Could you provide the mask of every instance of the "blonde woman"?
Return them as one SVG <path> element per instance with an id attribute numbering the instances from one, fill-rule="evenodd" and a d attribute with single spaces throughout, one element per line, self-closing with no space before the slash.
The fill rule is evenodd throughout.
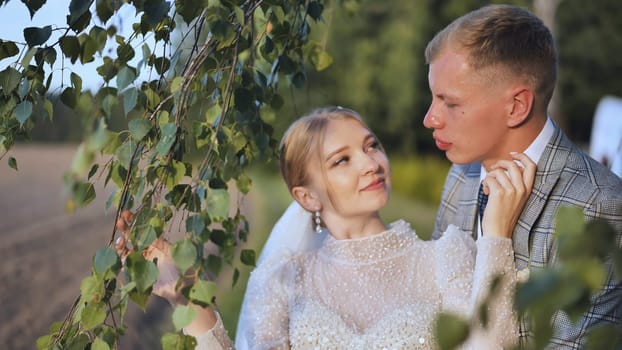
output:
<path id="1" fill-rule="evenodd" d="M 514 160 L 498 161 L 484 180 L 489 199 L 482 219 L 483 237 L 474 242 L 470 234 L 451 225 L 440 239 L 433 241 L 421 240 L 408 223 L 400 220 L 386 225 L 378 212 L 388 203 L 391 186 L 389 162 L 380 142 L 355 111 L 337 106 L 316 110 L 294 122 L 282 138 L 280 161 L 282 175 L 296 204 L 289 209 L 279 223 L 279 234 L 284 237 L 291 233 L 295 242 L 304 242 L 305 249 L 284 250 L 277 245 L 264 252 L 261 261 L 250 277 L 240 318 L 237 343 L 238 349 L 383 349 L 434 349 L 433 321 L 440 311 L 451 311 L 470 318 L 494 277 L 502 275 L 502 285 L 493 301 L 489 326 L 485 329 L 476 325 L 464 348 L 491 349 L 515 344 L 518 336 L 511 296 L 516 281 L 511 234 L 531 189 L 536 165 L 521 153 L 508 155 Z M 197 338 L 201 349 L 233 348 L 216 310 L 196 306 L 200 314 L 185 331 Z M 151 252 L 151 257 L 157 257 L 160 271 L 172 271 L 167 278 L 161 277 L 155 292 L 175 304 L 185 302 L 174 287 L 178 277 L 168 254 L 168 246 L 165 242 Z"/>

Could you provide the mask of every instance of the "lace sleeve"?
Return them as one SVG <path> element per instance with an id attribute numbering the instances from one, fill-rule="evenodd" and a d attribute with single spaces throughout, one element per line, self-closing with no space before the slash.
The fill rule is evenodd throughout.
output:
<path id="1" fill-rule="evenodd" d="M 252 272 L 248 283 L 240 316 L 236 346 L 238 350 L 251 349 L 289 349 L 289 318 L 288 305 L 294 282 L 296 267 L 295 259 L 292 255 L 281 254 L 271 259 L 265 260 Z"/>
<path id="2" fill-rule="evenodd" d="M 437 242 L 437 281 L 443 301 L 443 309 L 466 317 L 472 320 L 473 330 L 464 347 L 466 349 L 497 349 L 515 344 L 518 338 L 518 326 L 515 313 L 513 309 L 513 294 L 516 284 L 516 274 L 511 239 L 485 236 L 474 242 L 471 236 L 450 225 L 446 233 Z M 489 293 L 496 277 L 500 277 L 499 283 L 496 287 L 487 305 L 488 321 L 485 326 L 478 322 L 476 312 Z"/>
<path id="3" fill-rule="evenodd" d="M 219 313 L 215 312 L 217 317 L 217 321 L 213 328 L 207 332 L 197 337 L 196 336 L 197 343 L 196 350 L 215 350 L 219 349 L 226 350 L 233 350 L 233 345 L 229 336 L 223 324 Z"/>

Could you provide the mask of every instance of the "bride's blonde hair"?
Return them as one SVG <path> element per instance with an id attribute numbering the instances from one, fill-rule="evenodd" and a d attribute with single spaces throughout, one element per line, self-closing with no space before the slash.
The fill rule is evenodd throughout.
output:
<path id="1" fill-rule="evenodd" d="M 330 120 L 350 119 L 358 121 L 363 127 L 373 133 L 358 113 L 351 109 L 337 106 L 314 109 L 311 113 L 301 117 L 292 123 L 281 139 L 280 148 L 280 168 L 282 176 L 290 192 L 295 186 L 304 186 L 309 183 L 307 166 L 312 160 L 314 154 L 321 154 L 323 141 L 327 126 Z M 324 171 L 324 164 L 320 161 L 320 165 Z"/>

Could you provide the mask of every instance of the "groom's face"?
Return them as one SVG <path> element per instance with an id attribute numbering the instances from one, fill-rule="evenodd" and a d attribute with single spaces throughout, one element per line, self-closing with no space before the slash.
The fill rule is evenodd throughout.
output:
<path id="1" fill-rule="evenodd" d="M 428 79 L 433 98 L 424 120 L 424 126 L 433 130 L 433 137 L 438 148 L 446 153 L 447 158 L 453 163 L 462 164 L 480 161 L 484 163 L 489 163 L 505 156 L 505 144 L 509 130 L 505 117 L 508 111 L 508 95 L 501 75 L 494 74 L 491 68 L 486 68 L 486 73 L 473 69 L 467 60 L 468 56 L 465 52 L 446 48 L 430 63 Z"/>

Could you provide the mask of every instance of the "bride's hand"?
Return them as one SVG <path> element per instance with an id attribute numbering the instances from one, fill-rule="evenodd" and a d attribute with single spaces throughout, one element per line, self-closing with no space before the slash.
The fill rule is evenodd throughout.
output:
<path id="1" fill-rule="evenodd" d="M 181 289 L 178 285 L 180 278 L 180 274 L 178 269 L 175 265 L 170 250 L 171 246 L 170 242 L 162 238 L 158 238 L 149 246 L 142 253 L 145 258 L 150 261 L 155 261 L 159 271 L 157 280 L 153 287 L 152 293 L 165 299 L 174 305 L 187 303 L 185 299 L 181 293 Z M 132 222 L 132 216 L 130 211 L 124 211 L 116 224 L 117 228 L 122 234 L 115 243 L 115 248 L 123 261 L 133 250 L 128 243 L 129 239 L 129 233 Z M 191 274 L 183 280 L 184 283 L 192 279 L 193 275 Z"/>
<path id="2" fill-rule="evenodd" d="M 482 231 L 484 235 L 511 238 L 519 217 L 530 194 L 533 186 L 536 168 L 536 164 L 523 153 L 511 153 L 513 160 L 501 160 L 494 164 L 484 180 L 484 190 L 489 196 L 488 202 L 484 211 L 482 222 Z"/>

